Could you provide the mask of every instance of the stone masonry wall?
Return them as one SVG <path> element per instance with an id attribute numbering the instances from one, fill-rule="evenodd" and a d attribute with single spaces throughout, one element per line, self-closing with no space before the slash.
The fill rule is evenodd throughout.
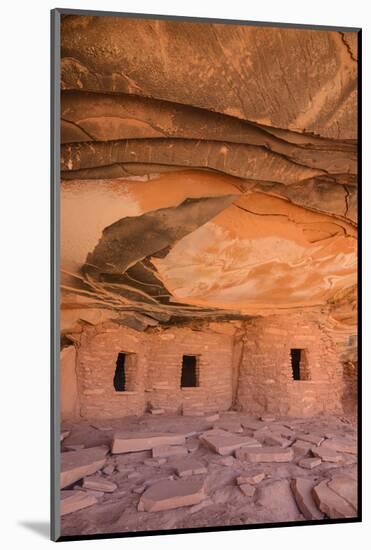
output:
<path id="1" fill-rule="evenodd" d="M 60 412 L 62 420 L 75 420 L 79 418 L 80 412 L 79 399 L 76 374 L 76 349 L 74 345 L 70 345 L 70 346 L 63 348 L 60 355 L 60 396 L 61 410 Z"/>
<path id="2" fill-rule="evenodd" d="M 141 333 L 125 327 L 107 323 L 101 326 L 91 327 L 84 330 L 78 349 L 77 369 L 81 411 L 81 416 L 89 418 L 104 418 L 143 414 L 149 406 L 163 408 L 168 412 L 188 412 L 226 410 L 231 406 L 232 380 L 231 368 L 232 346 L 232 337 L 224 334 L 207 333 L 186 328 L 171 328 L 152 333 Z M 116 392 L 113 385 L 117 356 L 121 352 L 135 355 L 130 356 L 131 371 L 135 365 L 135 373 L 130 373 L 130 391 Z M 182 355 L 196 355 L 199 386 L 192 388 L 180 388 L 182 360 Z"/>
<path id="3" fill-rule="evenodd" d="M 232 362 L 233 340 L 231 336 L 226 334 L 218 334 L 211 331 L 192 330 L 188 328 L 173 328 L 151 335 L 150 347 L 151 351 L 148 363 L 147 398 L 152 406 L 163 408 L 169 412 L 183 412 L 184 414 L 205 411 L 227 410 L 232 404 Z M 199 386 L 190 388 L 181 388 L 181 371 L 183 355 L 197 355 Z"/>
<path id="4" fill-rule="evenodd" d="M 358 376 L 358 365 L 357 361 L 350 361 L 343 364 L 343 369 L 344 389 L 342 399 L 342 403 L 345 414 L 356 416 L 357 412 L 358 402 L 357 398 Z"/>
<path id="5" fill-rule="evenodd" d="M 238 402 L 241 409 L 257 414 L 265 412 L 283 415 L 304 416 L 325 412 L 342 412 L 341 399 L 343 388 L 342 367 L 337 355 L 335 344 L 319 322 L 302 313 L 297 314 L 284 316 L 280 315 L 254 319 L 246 323 L 246 332 L 242 360 L 240 368 L 238 390 Z M 305 349 L 305 380 L 293 380 L 290 350 L 294 348 Z"/>
<path id="6" fill-rule="evenodd" d="M 189 413 L 222 411 L 230 408 L 237 392 L 237 408 L 256 415 L 265 412 L 283 415 L 304 416 L 320 413 L 324 411 L 341 413 L 344 391 L 343 369 L 333 340 L 319 320 L 302 313 L 293 315 L 280 315 L 247 320 L 242 323 L 215 323 L 198 330 L 187 327 L 164 327 L 143 333 L 112 323 L 108 323 L 84 328 L 77 350 L 76 373 L 81 417 L 90 418 L 109 418 L 142 414 L 151 407 L 164 409 L 168 413 Z M 182 355 L 195 355 L 197 359 L 198 387 L 181 388 Z M 117 357 L 120 352 L 129 354 L 127 362 L 127 391 L 116 392 L 113 385 Z M 294 348 L 302 349 L 302 370 L 305 380 L 293 380 L 290 350 Z"/>
<path id="7" fill-rule="evenodd" d="M 144 389 L 145 374 L 147 367 L 147 349 L 145 343 L 146 336 L 132 329 L 113 324 L 104 323 L 84 330 L 78 349 L 77 360 L 78 387 L 80 396 L 81 416 L 89 418 L 102 418 L 119 417 L 129 415 L 143 414 L 146 407 Z M 131 381 L 129 391 L 116 392 L 113 385 L 117 357 L 120 352 L 136 355 L 129 359 L 136 371 L 136 376 L 130 376 Z"/>

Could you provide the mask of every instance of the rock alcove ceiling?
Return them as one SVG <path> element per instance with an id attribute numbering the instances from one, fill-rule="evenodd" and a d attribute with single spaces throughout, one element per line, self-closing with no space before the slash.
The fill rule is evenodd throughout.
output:
<path id="1" fill-rule="evenodd" d="M 162 324 L 200 320 L 242 319 L 304 309 L 325 312 L 333 333 L 350 335 L 356 332 L 357 184 L 356 100 L 357 70 L 356 33 L 191 23 L 64 15 L 63 20 L 61 67 L 61 330 L 71 338 L 84 324 L 113 320 L 139 330 Z"/>

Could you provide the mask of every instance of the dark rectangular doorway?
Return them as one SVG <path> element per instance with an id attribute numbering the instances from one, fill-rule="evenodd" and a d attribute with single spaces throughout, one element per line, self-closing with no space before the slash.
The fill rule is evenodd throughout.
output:
<path id="1" fill-rule="evenodd" d="M 291 349 L 291 362 L 293 378 L 295 380 L 301 380 L 300 365 L 301 358 L 301 354 L 302 350 L 300 349 Z"/>
<path id="2" fill-rule="evenodd" d="M 192 387 L 198 387 L 197 366 L 197 356 L 191 355 L 183 355 L 182 363 L 181 382 L 181 388 Z"/>
<path id="3" fill-rule="evenodd" d="M 121 352 L 118 355 L 116 363 L 116 367 L 113 382 L 114 387 L 115 391 L 120 392 L 126 391 L 126 377 L 125 366 L 126 354 Z"/>

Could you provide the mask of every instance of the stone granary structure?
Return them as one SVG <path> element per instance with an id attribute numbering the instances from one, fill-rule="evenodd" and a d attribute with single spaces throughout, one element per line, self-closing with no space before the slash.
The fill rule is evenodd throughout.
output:
<path id="1" fill-rule="evenodd" d="M 62 440 L 61 497 L 62 533 L 67 535 L 260 523 L 356 516 L 357 285 L 357 33 L 111 17 L 63 15 L 61 37 L 61 355 L 60 363 Z"/>
<path id="2" fill-rule="evenodd" d="M 167 413 L 197 414 L 228 410 L 232 408 L 252 413 L 267 413 L 306 416 L 323 412 L 343 413 L 349 399 L 349 382 L 344 376 L 343 368 L 334 342 L 321 323 L 301 314 L 276 316 L 242 322 L 212 322 L 197 328 L 190 326 L 170 327 L 141 332 L 113 323 L 104 323 L 98 326 L 86 327 L 80 336 L 77 348 L 70 346 L 62 351 L 61 373 L 62 377 L 62 413 L 65 418 L 116 418 L 127 415 L 140 415 L 152 409 L 162 409 Z M 118 376 L 122 384 L 115 383 Z M 272 357 L 272 348 L 276 351 Z"/>
<path id="3" fill-rule="evenodd" d="M 62 279 L 61 342 L 62 418 L 118 417 L 160 408 L 170 412 L 237 410 L 305 415 L 323 412 L 353 412 L 356 398 L 356 296 L 357 198 L 356 110 L 357 46 L 355 33 L 129 19 L 67 15 L 62 21 L 61 98 L 61 257 Z M 192 379 L 182 385 L 182 371 L 188 370 Z M 114 378 L 121 372 L 122 385 L 115 388 Z"/>

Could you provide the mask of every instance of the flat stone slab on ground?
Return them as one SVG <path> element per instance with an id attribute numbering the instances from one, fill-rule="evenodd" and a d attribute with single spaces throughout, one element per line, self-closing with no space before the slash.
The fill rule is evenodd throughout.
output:
<path id="1" fill-rule="evenodd" d="M 300 417 L 301 418 L 291 418 L 286 422 L 287 421 L 282 421 L 283 424 L 289 427 L 296 426 L 303 424 L 304 424 L 308 421 L 304 418 Z"/>
<path id="2" fill-rule="evenodd" d="M 226 504 L 236 497 L 236 494 L 239 495 L 239 488 L 235 485 L 225 485 L 216 489 L 212 494 L 212 499 L 214 504 Z"/>
<path id="3" fill-rule="evenodd" d="M 178 445 L 161 445 L 163 446 L 154 447 L 152 450 L 152 454 L 153 458 L 165 458 L 173 456 L 184 456 L 188 454 L 188 448 L 184 446 Z"/>
<path id="4" fill-rule="evenodd" d="M 132 490 L 133 493 L 137 494 L 141 494 L 148 488 L 144 485 L 139 486 L 135 487 Z"/>
<path id="5" fill-rule="evenodd" d="M 240 422 L 232 418 L 228 418 L 226 419 L 221 419 L 216 422 L 214 426 L 217 429 L 226 430 L 224 431 L 235 433 L 241 433 L 244 431 Z"/>
<path id="6" fill-rule="evenodd" d="M 112 447 L 112 454 L 121 453 L 126 453 L 153 449 L 155 447 L 166 445 L 181 445 L 185 443 L 185 434 L 167 433 L 146 433 L 138 434 L 118 432 L 114 435 Z"/>
<path id="7" fill-rule="evenodd" d="M 349 503 L 356 511 L 357 507 L 357 481 L 349 476 L 346 475 L 342 476 L 335 476 L 332 480 L 328 482 L 328 487 Z"/>
<path id="8" fill-rule="evenodd" d="M 185 445 L 188 452 L 192 453 L 196 451 L 199 447 L 200 445 L 200 441 L 197 439 L 191 439 L 187 440 Z"/>
<path id="9" fill-rule="evenodd" d="M 168 465 L 173 467 L 178 476 L 183 477 L 193 475 L 207 474 L 207 469 L 203 463 L 190 457 L 191 458 L 177 459 L 169 461 Z"/>
<path id="10" fill-rule="evenodd" d="M 227 455 L 212 461 L 213 464 L 216 464 L 229 467 L 229 466 L 233 466 L 235 459 L 232 455 Z"/>
<path id="11" fill-rule="evenodd" d="M 257 431 L 253 432 L 253 438 L 260 442 L 262 444 L 264 444 L 266 436 L 271 433 L 267 428 L 262 428 L 264 429 L 255 430 Z"/>
<path id="12" fill-rule="evenodd" d="M 349 453 L 346 453 L 342 454 L 342 464 L 345 465 L 353 465 L 358 463 L 358 459 L 357 455 L 354 455 Z"/>
<path id="13" fill-rule="evenodd" d="M 184 410 L 184 407 L 182 413 L 183 416 L 196 417 L 203 417 L 205 416 L 205 412 L 201 410 L 192 409 L 188 409 Z"/>
<path id="14" fill-rule="evenodd" d="M 74 451 L 80 450 L 86 447 L 85 446 L 84 444 L 79 444 L 73 445 L 74 444 L 70 445 L 65 445 L 63 450 Z"/>
<path id="15" fill-rule="evenodd" d="M 62 489 L 68 486 L 82 478 L 92 474 L 103 468 L 106 462 L 106 456 L 108 452 L 108 447 L 100 446 L 74 451 L 61 453 L 60 486 Z"/>
<path id="16" fill-rule="evenodd" d="M 133 493 L 137 494 L 141 494 L 146 490 L 153 485 L 158 483 L 162 481 L 174 480 L 174 475 L 169 475 L 171 476 L 164 476 L 146 480 L 145 482 L 138 486 L 135 486 L 132 490 Z"/>
<path id="17" fill-rule="evenodd" d="M 300 432 L 296 434 L 297 439 L 302 441 L 306 441 L 312 443 L 312 444 L 317 446 L 319 445 L 324 441 L 324 437 L 320 435 L 316 434 Z"/>
<path id="18" fill-rule="evenodd" d="M 215 421 L 219 420 L 220 416 L 218 413 L 214 413 L 216 414 L 209 415 L 205 417 L 205 421 L 206 420 L 209 422 L 217 422 Z"/>
<path id="19" fill-rule="evenodd" d="M 146 489 L 155 484 L 163 481 L 173 480 L 175 479 L 174 475 L 160 475 L 162 476 L 157 476 L 152 479 L 148 479 L 142 484 Z"/>
<path id="20" fill-rule="evenodd" d="M 150 410 L 150 414 L 155 415 L 161 415 L 165 414 L 165 410 L 161 408 L 155 408 Z"/>
<path id="21" fill-rule="evenodd" d="M 105 425 L 101 425 L 91 424 L 92 427 L 100 431 L 107 431 L 105 432 L 111 431 L 113 430 L 112 426 Z"/>
<path id="22" fill-rule="evenodd" d="M 299 454 L 305 455 L 310 451 L 313 446 L 311 442 L 300 440 L 299 439 L 295 441 L 291 447 L 295 453 L 296 454 L 301 455 Z"/>
<path id="23" fill-rule="evenodd" d="M 69 490 L 65 491 L 61 491 L 60 510 L 60 515 L 63 516 L 91 506 L 98 503 L 98 499 L 94 496 L 86 493 L 82 491 Z"/>
<path id="24" fill-rule="evenodd" d="M 128 473 L 127 478 L 130 479 L 136 479 L 142 477 L 142 476 L 139 472 L 135 471 Z"/>
<path id="25" fill-rule="evenodd" d="M 296 521 L 304 518 L 303 517 L 297 506 L 296 501 L 293 495 L 289 480 L 285 479 L 277 480 L 257 488 L 257 504 L 261 506 L 264 510 L 264 514 L 268 514 L 268 517 L 274 518 L 274 521 Z"/>
<path id="26" fill-rule="evenodd" d="M 145 459 L 152 458 L 152 450 L 146 450 L 142 451 L 129 453 L 118 454 L 114 455 L 113 459 L 118 469 L 119 466 L 133 468 L 144 461 Z"/>
<path id="27" fill-rule="evenodd" d="M 239 484 L 239 488 L 244 495 L 249 497 L 253 497 L 255 493 L 256 489 L 251 485 L 247 483 L 243 484 Z"/>
<path id="28" fill-rule="evenodd" d="M 321 446 L 319 447 L 312 447 L 311 451 L 314 456 L 319 458 L 324 462 L 329 462 L 338 463 L 342 461 L 342 456 L 332 449 L 328 448 L 324 448 Z"/>
<path id="29" fill-rule="evenodd" d="M 299 461 L 298 464 L 301 467 L 307 469 L 312 469 L 320 465 L 322 461 L 321 458 L 317 457 L 307 457 L 309 458 L 304 458 Z"/>
<path id="30" fill-rule="evenodd" d="M 268 430 L 268 428 L 267 424 L 261 421 L 247 420 L 242 420 L 241 423 L 243 427 L 243 428 L 254 431 L 259 430 Z"/>
<path id="31" fill-rule="evenodd" d="M 60 440 L 61 442 L 69 436 L 71 432 L 69 431 L 62 431 L 60 434 Z"/>
<path id="32" fill-rule="evenodd" d="M 358 468 L 357 464 L 351 464 L 353 465 L 349 468 L 347 468 L 346 475 L 352 479 L 355 480 L 357 480 L 358 472 Z"/>
<path id="33" fill-rule="evenodd" d="M 327 515 L 330 519 L 353 517 L 357 516 L 355 508 L 351 505 L 328 486 L 328 482 L 326 480 L 321 482 L 313 488 L 313 496 L 316 503 L 320 510 Z"/>
<path id="34" fill-rule="evenodd" d="M 291 481 L 291 487 L 298 507 L 301 512 L 306 519 L 310 520 L 323 519 L 323 514 L 318 508 L 313 498 L 312 491 L 313 487 L 315 484 L 312 480 L 300 478 L 297 478 Z"/>
<path id="35" fill-rule="evenodd" d="M 345 439 L 336 438 L 332 439 L 327 439 L 321 444 L 321 448 L 327 448 L 336 451 L 340 452 L 353 454 L 357 454 L 357 444 L 354 442 Z"/>
<path id="36" fill-rule="evenodd" d="M 212 499 L 208 498 L 206 498 L 206 499 L 195 505 L 190 508 L 189 511 L 191 514 L 196 513 L 209 506 L 213 504 L 213 503 Z"/>
<path id="37" fill-rule="evenodd" d="M 115 466 L 112 464 L 111 464 L 107 466 L 102 470 L 104 474 L 108 475 L 112 475 L 115 469 Z"/>
<path id="38" fill-rule="evenodd" d="M 101 491 L 99 492 L 109 493 L 113 492 L 118 488 L 116 484 L 105 479 L 101 477 L 94 476 L 84 478 L 83 483 L 83 488 L 95 491 Z"/>
<path id="39" fill-rule="evenodd" d="M 247 483 L 251 485 L 255 485 L 261 482 L 265 477 L 265 472 L 255 474 L 251 475 L 240 475 L 236 480 L 238 485 L 245 484 Z"/>
<path id="40" fill-rule="evenodd" d="M 86 494 L 91 495 L 98 499 L 98 501 L 102 498 L 104 497 L 105 493 L 101 491 L 92 490 L 88 490 L 84 489 L 84 491 L 80 486 L 79 489 L 80 491 L 85 493 Z M 73 488 L 76 489 L 76 488 L 77 487 Z"/>
<path id="41" fill-rule="evenodd" d="M 204 478 L 200 476 L 196 476 L 185 480 L 182 479 L 173 481 L 163 481 L 155 484 L 145 491 L 141 497 L 138 506 L 138 511 L 142 511 L 153 512 L 178 508 L 180 507 L 196 505 L 205 499 L 204 484 Z"/>
<path id="42" fill-rule="evenodd" d="M 289 447 L 290 446 L 292 442 L 286 438 L 284 438 L 277 434 L 277 435 L 268 432 L 264 437 L 264 443 L 270 446 L 279 446 L 283 448 Z"/>
<path id="43" fill-rule="evenodd" d="M 247 447 L 236 450 L 235 455 L 237 459 L 243 460 L 247 460 L 251 462 L 289 462 L 294 458 L 294 454 L 291 448 L 284 449 L 280 447 L 252 448 L 245 448 Z"/>
<path id="44" fill-rule="evenodd" d="M 121 474 L 126 474 L 128 475 L 133 472 L 133 467 L 129 467 L 128 465 L 124 465 L 118 464 L 117 467 L 117 471 Z"/>
<path id="45" fill-rule="evenodd" d="M 266 422 L 274 422 L 276 419 L 276 417 L 272 415 L 266 414 L 268 415 L 262 415 L 260 418 L 261 421 Z"/>
<path id="46" fill-rule="evenodd" d="M 150 458 L 144 460 L 144 465 L 149 466 L 156 466 L 154 467 L 160 466 L 166 463 L 167 462 L 166 458 Z"/>
<path id="47" fill-rule="evenodd" d="M 232 434 L 228 432 L 224 432 L 221 430 L 213 430 L 203 433 L 200 437 L 201 441 L 215 452 L 223 456 L 232 454 L 237 449 L 244 447 L 261 447 L 261 444 L 256 440 L 247 436 L 241 436 Z"/>
<path id="48" fill-rule="evenodd" d="M 285 426 L 278 424 L 273 424 L 268 427 L 270 431 L 290 439 L 294 439 L 296 436 L 296 432 L 290 429 Z"/>

